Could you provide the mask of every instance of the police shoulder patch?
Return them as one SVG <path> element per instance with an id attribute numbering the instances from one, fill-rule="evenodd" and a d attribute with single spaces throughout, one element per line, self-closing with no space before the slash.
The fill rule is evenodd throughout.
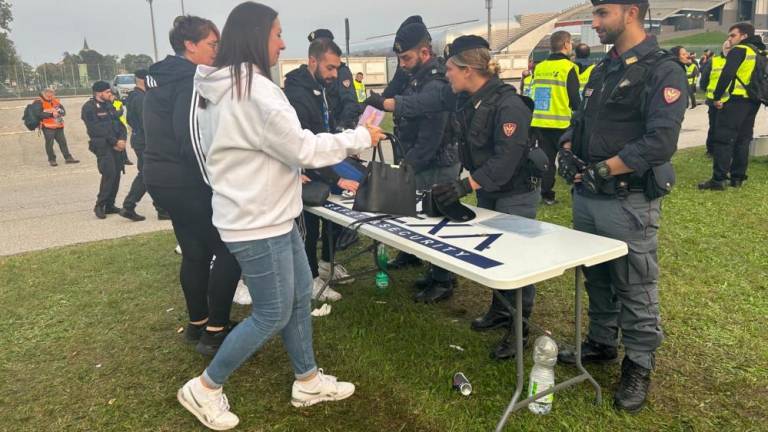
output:
<path id="1" fill-rule="evenodd" d="M 342 83 L 344 87 L 349 88 L 351 84 L 351 81 L 349 80 L 344 80 Z"/>
<path id="2" fill-rule="evenodd" d="M 503 126 L 503 130 L 504 134 L 508 137 L 510 137 L 515 134 L 517 128 L 517 124 L 515 123 L 509 122 L 511 123 L 504 123 Z"/>
<path id="3" fill-rule="evenodd" d="M 674 103 L 679 100 L 681 94 L 681 90 L 671 87 L 665 87 L 663 91 L 664 101 L 669 105 Z"/>

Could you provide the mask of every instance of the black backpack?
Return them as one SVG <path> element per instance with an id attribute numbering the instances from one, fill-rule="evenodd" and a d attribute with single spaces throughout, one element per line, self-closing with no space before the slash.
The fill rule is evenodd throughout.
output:
<path id="1" fill-rule="evenodd" d="M 768 106 L 768 57 L 766 57 L 766 52 L 760 50 L 754 46 L 747 45 L 754 50 L 756 54 L 755 59 L 756 62 L 755 67 L 752 73 L 750 83 L 746 86 L 737 76 L 737 79 L 745 88 L 750 99 Z"/>
<path id="2" fill-rule="evenodd" d="M 40 119 L 35 112 L 35 105 L 40 103 L 38 100 L 27 105 L 25 108 L 22 119 L 26 128 L 30 131 L 34 131 L 36 129 L 40 127 Z"/>

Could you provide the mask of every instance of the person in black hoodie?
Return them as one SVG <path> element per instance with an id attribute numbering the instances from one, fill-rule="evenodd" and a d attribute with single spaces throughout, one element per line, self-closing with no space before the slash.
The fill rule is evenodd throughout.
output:
<path id="1" fill-rule="evenodd" d="M 714 91 L 712 104 L 719 111 L 716 116 L 715 125 L 712 142 L 713 158 L 713 173 L 710 179 L 698 185 L 698 189 L 724 191 L 728 178 L 732 187 L 739 188 L 747 178 L 747 171 L 749 159 L 749 147 L 753 137 L 755 119 L 761 104 L 749 97 L 748 90 L 756 64 L 756 55 L 765 55 L 766 47 L 760 37 L 755 35 L 755 27 L 748 23 L 736 23 L 729 30 L 728 41 L 732 47 L 726 58 L 726 62 Z"/>
<path id="2" fill-rule="evenodd" d="M 336 84 L 340 64 L 341 49 L 332 39 L 332 35 L 329 31 L 320 29 L 311 34 L 308 63 L 287 74 L 284 85 L 287 98 L 296 111 L 302 127 L 316 134 L 334 132 L 336 124 L 335 118 L 329 104 L 327 89 Z M 344 283 L 353 282 L 345 268 L 337 264 L 334 269 L 334 275 L 330 275 L 330 251 L 327 237 L 323 236 L 321 263 L 317 258 L 317 244 L 320 234 L 320 218 L 306 210 L 303 214 L 306 230 L 305 247 L 314 282 L 313 296 L 317 295 L 324 285 L 323 279 L 344 279 Z M 341 189 L 356 192 L 359 185 L 356 181 L 342 178 L 330 167 L 319 169 L 305 170 L 305 181 L 318 181 L 326 183 L 330 186 L 337 186 Z M 328 286 L 319 300 L 339 300 L 342 296 Z M 323 220 L 323 232 L 327 232 L 330 223 Z"/>
<path id="3" fill-rule="evenodd" d="M 221 239 L 212 222 L 211 189 L 204 182 L 193 152 L 190 133 L 190 112 L 193 88 L 193 78 L 198 64 L 213 65 L 220 33 L 212 21 L 192 16 L 181 16 L 176 19 L 170 34 L 170 42 L 176 54 L 152 65 L 146 78 L 147 91 L 144 97 L 144 110 L 143 114 L 146 143 L 144 155 L 144 179 L 148 191 L 157 205 L 169 213 L 176 237 L 182 249 L 180 276 L 190 320 L 185 332 L 187 341 L 197 344 L 197 351 L 206 355 L 215 354 L 230 329 L 229 318 L 233 296 L 240 276 L 240 267 Z"/>

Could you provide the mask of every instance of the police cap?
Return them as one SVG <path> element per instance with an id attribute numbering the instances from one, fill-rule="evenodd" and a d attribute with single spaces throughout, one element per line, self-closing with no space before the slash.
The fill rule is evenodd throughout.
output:
<path id="1" fill-rule="evenodd" d="M 416 15 L 408 18 L 402 23 L 396 34 L 393 50 L 395 53 L 400 54 L 416 47 L 421 42 L 425 40 L 431 41 L 431 36 L 426 26 L 423 22 L 421 16 Z"/>
<path id="2" fill-rule="evenodd" d="M 446 45 L 445 52 L 445 58 L 447 59 L 467 50 L 481 48 L 490 49 L 489 43 L 484 38 L 474 35 L 465 35 L 467 36 L 462 36 L 456 39 L 450 44 Z"/>
<path id="3" fill-rule="evenodd" d="M 330 40 L 334 40 L 334 36 L 332 32 L 330 30 L 326 29 L 317 29 L 309 34 L 308 37 L 308 41 L 311 42 L 319 38 L 326 38 Z"/>
<path id="4" fill-rule="evenodd" d="M 100 93 L 110 89 L 111 87 L 109 83 L 105 81 L 96 81 L 92 86 L 92 91 L 95 93 Z"/>
<path id="5" fill-rule="evenodd" d="M 622 4 L 626 5 L 639 4 L 647 4 L 649 0 L 591 0 L 593 6 L 597 6 L 607 4 Z"/>

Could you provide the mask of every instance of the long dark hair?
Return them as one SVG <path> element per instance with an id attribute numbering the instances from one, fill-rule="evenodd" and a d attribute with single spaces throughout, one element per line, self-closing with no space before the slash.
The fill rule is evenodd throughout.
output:
<path id="1" fill-rule="evenodd" d="M 268 47 L 271 30 L 278 13 L 268 6 L 258 3 L 249 1 L 240 4 L 232 10 L 227 19 L 223 29 L 214 66 L 220 68 L 229 67 L 231 76 L 239 101 L 244 95 L 249 98 L 253 74 L 253 65 L 257 66 L 265 77 L 271 80 L 271 72 L 269 52 Z M 250 66 L 247 69 L 247 80 L 243 86 L 241 74 L 242 65 Z"/>

